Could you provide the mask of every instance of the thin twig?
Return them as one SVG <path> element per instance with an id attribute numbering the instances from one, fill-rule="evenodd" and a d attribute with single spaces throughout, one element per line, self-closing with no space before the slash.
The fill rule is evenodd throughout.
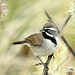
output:
<path id="1" fill-rule="evenodd" d="M 70 13 L 67 18 L 63 25 L 62 26 L 60 33 L 60 37 L 61 35 L 62 37 L 63 31 L 68 22 L 72 16 L 71 13 Z"/>
<path id="2" fill-rule="evenodd" d="M 61 37 L 62 39 L 65 43 L 68 48 L 75 58 L 75 53 L 71 46 L 69 44 L 66 40 L 63 35 Z M 70 13 L 63 25 L 61 33 L 62 31 L 63 33 L 64 27 L 65 27 L 72 16 L 71 13 Z"/>
<path id="3" fill-rule="evenodd" d="M 72 17 L 71 13 L 68 16 L 66 20 L 62 26 L 61 32 L 57 25 L 54 23 L 54 21 L 52 20 L 51 16 L 48 13 L 46 10 L 45 13 L 48 18 L 50 22 L 53 22 L 55 26 L 55 24 L 58 30 L 60 32 L 61 39 L 63 40 L 66 45 L 69 48 L 70 52 L 73 54 L 74 57 L 75 57 L 75 53 L 71 46 L 69 45 L 69 43 L 67 42 L 65 38 L 62 38 L 62 32 L 63 32 L 64 28 L 67 24 L 71 17 Z M 64 37 L 64 36 L 63 37 Z M 66 42 L 65 42 L 66 41 Z"/>
<path id="4" fill-rule="evenodd" d="M 71 46 L 69 44 L 66 40 L 63 35 L 61 37 L 63 41 L 64 41 L 66 45 L 69 49 L 70 51 L 73 55 L 75 58 L 75 53 Z"/>
<path id="5" fill-rule="evenodd" d="M 46 10 L 45 9 L 45 13 L 47 17 L 49 20 L 49 22 L 53 22 L 55 24 L 53 20 L 52 21 L 52 17 L 50 16 Z"/>
<path id="6" fill-rule="evenodd" d="M 64 23 L 62 27 L 62 31 L 59 30 L 58 27 L 54 22 L 51 17 L 47 12 L 46 10 L 45 13 L 49 20 L 49 22 L 52 22 L 56 28 L 57 28 L 59 32 L 63 32 L 64 27 L 66 26 L 68 22 L 72 15 L 70 13 L 69 15 L 65 22 Z M 51 55 L 49 56 L 48 57 L 48 58 L 45 64 L 47 66 L 44 66 L 43 73 L 43 75 L 48 75 L 48 66 L 50 61 L 52 57 Z M 70 51 L 73 55 L 74 57 L 75 55 L 74 50 L 72 48 L 68 43 L 62 34 L 61 38 L 69 49 Z"/>
<path id="7" fill-rule="evenodd" d="M 52 18 L 45 9 L 45 13 L 47 17 L 49 20 L 48 21 L 52 23 L 53 23 L 53 24 L 58 30 L 59 31 L 58 27 L 57 26 L 54 22 Z"/>
<path id="8" fill-rule="evenodd" d="M 48 75 L 48 69 L 49 71 L 48 66 L 50 61 L 53 55 L 54 54 L 50 55 L 49 55 L 47 60 L 45 64 L 47 66 L 44 66 L 43 73 L 43 75 Z"/>

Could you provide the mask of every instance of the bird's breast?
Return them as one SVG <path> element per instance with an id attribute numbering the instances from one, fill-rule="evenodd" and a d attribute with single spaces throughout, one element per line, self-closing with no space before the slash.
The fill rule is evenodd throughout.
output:
<path id="1" fill-rule="evenodd" d="M 52 42 L 51 40 L 47 39 L 43 39 L 43 44 L 40 46 L 31 46 L 32 51 L 35 56 L 44 56 L 49 55 L 53 53 L 54 53 L 54 52 L 57 48 L 59 44 L 60 39 L 58 38 L 60 37 L 55 37 L 57 44 L 57 45 Z"/>

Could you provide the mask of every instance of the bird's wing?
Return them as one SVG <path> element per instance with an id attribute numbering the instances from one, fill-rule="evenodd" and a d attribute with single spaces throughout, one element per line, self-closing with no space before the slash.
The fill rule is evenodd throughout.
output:
<path id="1" fill-rule="evenodd" d="M 40 46 L 41 46 L 43 42 L 43 38 L 42 33 L 40 33 L 36 34 L 38 33 L 28 36 L 30 37 L 25 38 L 25 41 L 31 44 L 31 45 Z"/>

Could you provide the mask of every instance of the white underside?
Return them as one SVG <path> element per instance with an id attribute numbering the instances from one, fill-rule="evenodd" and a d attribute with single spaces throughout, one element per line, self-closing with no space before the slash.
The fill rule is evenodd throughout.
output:
<path id="1" fill-rule="evenodd" d="M 57 48 L 59 44 L 60 39 L 59 38 L 59 37 L 54 38 L 57 40 L 57 45 L 56 45 L 49 40 L 47 39 L 42 40 L 44 41 L 42 46 L 34 46 L 30 45 L 32 51 L 35 56 L 44 56 L 51 55 L 53 52 L 54 54 L 54 52 Z"/>

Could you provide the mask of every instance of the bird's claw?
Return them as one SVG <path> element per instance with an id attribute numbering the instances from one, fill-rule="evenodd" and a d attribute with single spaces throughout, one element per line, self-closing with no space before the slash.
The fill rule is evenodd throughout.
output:
<path id="1" fill-rule="evenodd" d="M 46 63 L 39 63 L 34 66 L 42 65 L 48 69 L 49 71 L 48 65 L 47 67 Z"/>

